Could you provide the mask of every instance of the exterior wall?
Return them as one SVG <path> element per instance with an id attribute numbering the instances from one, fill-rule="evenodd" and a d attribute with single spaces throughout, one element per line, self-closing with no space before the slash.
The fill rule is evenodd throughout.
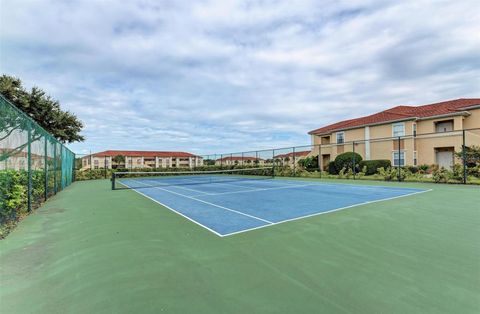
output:
<path id="1" fill-rule="evenodd" d="M 404 123 L 405 127 L 405 136 L 400 141 L 400 151 L 404 153 L 405 165 L 414 165 L 414 156 L 416 151 L 417 161 L 416 165 L 437 163 L 436 158 L 436 151 L 444 149 L 453 149 L 457 152 L 461 150 L 462 144 L 462 128 L 469 129 L 480 128 L 480 109 L 469 110 L 470 116 L 465 117 L 463 116 L 443 117 L 435 119 L 413 121 L 413 120 L 399 122 L 395 122 L 353 129 L 344 131 L 344 140 L 347 144 L 341 145 L 336 144 L 336 132 L 330 133 L 332 145 L 322 145 L 320 149 L 318 146 L 322 141 L 322 137 L 326 136 L 311 135 L 311 143 L 316 146 L 312 149 L 312 155 L 321 155 L 322 166 L 325 170 L 325 161 L 329 159 L 334 160 L 337 155 L 344 152 L 349 152 L 353 151 L 353 144 L 347 142 L 358 141 L 355 146 L 355 152 L 359 153 L 363 159 L 367 159 L 367 152 L 369 152 L 369 159 L 387 159 L 393 162 L 393 153 L 398 151 L 398 139 L 393 139 L 393 123 Z M 453 120 L 454 132 L 440 133 L 435 133 L 436 123 L 444 120 Z M 480 130 L 470 130 L 466 132 L 466 146 L 480 145 Z M 416 125 L 416 137 L 414 137 L 414 125 Z M 371 140 L 366 140 L 367 135 Z"/>
<path id="2" fill-rule="evenodd" d="M 192 168 L 194 167 L 203 165 L 203 159 L 199 157 L 139 157 L 125 156 L 125 163 L 120 166 L 128 169 L 143 168 L 157 168 L 180 167 Z M 82 170 L 93 168 L 94 169 L 105 169 L 105 157 L 86 156 L 82 158 Z M 112 169 L 112 157 L 106 157 L 106 165 L 108 169 Z"/>
<path id="3" fill-rule="evenodd" d="M 480 108 L 471 110 L 468 111 L 472 114 L 470 116 L 465 118 L 463 122 L 463 127 L 466 129 L 480 128 Z"/>
<path id="4" fill-rule="evenodd" d="M 7 158 L 7 160 L 0 162 L 0 170 L 12 169 L 15 170 L 27 170 L 28 166 L 28 159 L 27 157 L 19 156 L 20 157 L 14 156 L 10 156 L 12 157 Z M 42 156 L 37 157 L 33 156 L 32 157 L 31 161 L 32 169 L 36 170 L 40 169 L 44 169 L 44 157 Z"/>
<path id="5" fill-rule="evenodd" d="M 229 159 L 224 160 L 218 159 L 215 161 L 215 165 L 242 165 L 242 161 L 244 166 L 252 166 L 256 165 L 254 160 L 251 160 L 251 162 L 249 164 L 247 160 L 243 160 L 243 162 L 240 157 L 239 159 L 238 159 L 233 160 Z M 258 165 L 260 166 L 265 164 L 265 161 L 262 159 L 260 159 L 259 158 L 257 166 Z"/>

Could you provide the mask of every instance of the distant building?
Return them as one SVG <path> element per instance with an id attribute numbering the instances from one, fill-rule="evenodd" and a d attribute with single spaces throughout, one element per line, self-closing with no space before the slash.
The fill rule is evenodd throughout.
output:
<path id="1" fill-rule="evenodd" d="M 293 166 L 294 164 L 298 164 L 298 161 L 302 160 L 308 157 L 311 153 L 311 151 L 301 151 L 295 152 L 291 151 L 293 152 L 282 154 L 274 156 L 274 158 L 276 162 L 276 164 L 278 164 L 286 166 Z"/>
<path id="2" fill-rule="evenodd" d="M 203 165 L 203 158 L 199 156 L 190 153 L 184 152 L 152 151 L 135 151 L 113 150 L 108 150 L 106 151 L 100 152 L 82 157 L 82 169 L 120 168 L 125 168 L 129 169 L 138 168 L 191 168 Z M 122 156 L 124 160 L 120 162 L 115 161 L 115 156 Z"/>
<path id="3" fill-rule="evenodd" d="M 0 154 L 3 160 L 0 163 L 0 170 L 5 170 L 9 169 L 14 170 L 28 170 L 28 153 L 25 151 L 16 151 L 12 149 L 0 149 Z M 45 161 L 48 163 L 52 162 L 52 158 L 47 156 L 47 157 L 33 153 L 31 155 L 31 166 L 34 170 L 44 169 Z M 47 160 L 44 159 L 47 158 Z"/>
<path id="4" fill-rule="evenodd" d="M 227 156 L 229 157 L 224 157 L 216 160 L 215 163 L 217 165 L 241 165 L 248 166 L 263 165 L 266 163 L 264 159 L 253 157 L 247 156 L 241 157 L 243 156 Z"/>

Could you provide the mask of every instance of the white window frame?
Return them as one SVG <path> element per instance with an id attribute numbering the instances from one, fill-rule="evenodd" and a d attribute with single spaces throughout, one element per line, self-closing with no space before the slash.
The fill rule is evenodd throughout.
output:
<path id="1" fill-rule="evenodd" d="M 396 157 L 395 159 L 395 154 L 398 154 L 398 151 L 396 150 L 394 151 L 392 151 L 392 166 L 394 167 L 398 167 L 399 165 L 396 163 L 398 159 Z M 406 164 L 405 156 L 405 152 L 406 151 L 402 150 L 400 152 L 400 160 L 404 159 L 403 160 L 403 164 L 401 164 L 400 163 L 400 167 L 404 167 Z M 402 155 L 403 157 L 403 158 L 401 157 Z"/>
<path id="2" fill-rule="evenodd" d="M 399 122 L 401 123 L 393 123 L 392 126 L 392 137 L 400 137 L 405 136 L 405 123 L 403 122 Z M 402 126 L 403 130 L 403 134 L 401 135 L 395 135 L 395 127 L 398 126 Z"/>
<path id="3" fill-rule="evenodd" d="M 417 124 L 415 123 L 413 123 L 412 128 L 412 132 L 415 137 L 417 134 Z"/>
<path id="4" fill-rule="evenodd" d="M 345 143 L 345 132 L 343 131 L 339 132 L 336 132 L 336 142 L 337 144 L 341 144 Z M 342 142 L 339 142 L 339 137 L 340 133 L 342 136 Z"/>
<path id="5" fill-rule="evenodd" d="M 413 151 L 413 165 L 416 166 L 418 165 L 418 156 L 417 151 Z"/>

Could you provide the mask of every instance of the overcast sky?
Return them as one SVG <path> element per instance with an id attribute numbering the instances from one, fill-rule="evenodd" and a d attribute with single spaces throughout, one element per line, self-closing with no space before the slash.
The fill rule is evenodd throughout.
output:
<path id="1" fill-rule="evenodd" d="M 336 121 L 368 114 L 399 104 L 419 105 L 450 99 L 480 96 L 480 7 L 478 1 L 250 1 L 47 1 L 0 0 L 1 72 L 21 78 L 27 87 L 36 85 L 61 102 L 62 107 L 76 114 L 84 123 L 86 142 L 69 145 L 77 153 L 110 149 L 181 150 L 197 153 L 218 153 L 310 143 L 308 131 Z"/>

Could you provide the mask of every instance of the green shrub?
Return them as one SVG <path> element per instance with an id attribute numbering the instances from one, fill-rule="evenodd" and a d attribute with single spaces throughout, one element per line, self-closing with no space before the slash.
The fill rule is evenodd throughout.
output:
<path id="1" fill-rule="evenodd" d="M 344 152 L 346 153 L 339 154 L 335 159 L 335 166 L 337 170 L 338 171 L 339 171 L 344 168 L 347 170 L 356 168 L 355 169 L 356 172 L 359 172 L 359 164 L 362 160 L 362 158 L 358 153 L 350 152 Z M 355 166 L 353 163 L 355 159 Z"/>
<path id="2" fill-rule="evenodd" d="M 407 166 L 407 168 L 412 174 L 416 174 L 419 170 L 418 167 L 414 166 Z"/>
<path id="3" fill-rule="evenodd" d="M 433 174 L 433 179 L 435 183 L 447 183 L 450 176 L 451 176 L 448 170 L 442 167 L 443 168 L 437 169 L 435 169 L 432 174 Z"/>
<path id="4" fill-rule="evenodd" d="M 328 172 L 329 174 L 333 175 L 337 175 L 339 172 L 336 167 L 335 162 L 336 161 L 330 161 L 327 166 Z"/>
<path id="5" fill-rule="evenodd" d="M 318 169 L 318 156 L 312 156 L 308 157 L 298 160 L 297 164 L 301 167 L 305 168 L 308 171 L 317 171 Z"/>
<path id="6" fill-rule="evenodd" d="M 366 167 L 365 175 L 372 175 L 378 173 L 378 169 L 383 167 L 385 169 L 390 168 L 391 164 L 390 160 L 364 160 L 359 163 L 359 165 L 362 169 Z"/>
<path id="7" fill-rule="evenodd" d="M 449 172 L 448 170 L 449 178 L 455 181 L 461 182 L 463 181 L 464 173 L 464 168 L 463 166 L 459 164 L 455 164 L 452 168 L 451 172 L 450 170 Z"/>
<path id="8" fill-rule="evenodd" d="M 418 171 L 421 173 L 427 173 L 429 170 L 430 166 L 425 164 L 420 165 L 418 167 Z"/>
<path id="9" fill-rule="evenodd" d="M 395 180 L 404 181 L 406 177 L 410 174 L 408 171 L 403 168 L 398 169 L 398 167 L 394 167 L 384 168 L 382 167 L 378 169 L 378 173 L 383 177 L 385 181 L 390 181 Z"/>
<path id="10" fill-rule="evenodd" d="M 28 180 L 27 171 L 4 170 L 6 171 L 0 171 L 0 238 L 3 238 L 15 224 L 18 218 L 23 214 L 27 212 L 27 182 Z"/>

